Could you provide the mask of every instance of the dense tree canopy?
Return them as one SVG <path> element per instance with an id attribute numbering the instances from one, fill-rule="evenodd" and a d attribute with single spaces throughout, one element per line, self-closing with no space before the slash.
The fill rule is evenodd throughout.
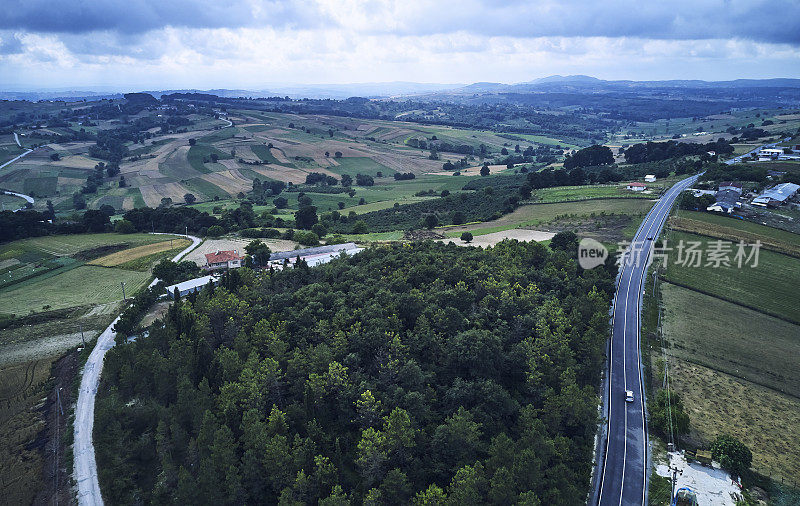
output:
<path id="1" fill-rule="evenodd" d="M 564 162 L 564 168 L 569 169 L 593 166 L 606 165 L 614 163 L 614 158 L 611 149 L 606 146 L 598 145 L 594 145 L 577 151 L 571 155 L 567 155 Z"/>
<path id="2" fill-rule="evenodd" d="M 614 289 L 611 267 L 582 272 L 570 256 L 535 243 L 506 241 L 487 251 L 428 242 L 382 246 L 311 269 L 304 267 L 259 275 L 245 268 L 227 274 L 218 286 L 173 304 L 164 318 L 154 324 L 148 337 L 115 347 L 108 353 L 97 408 L 95 441 L 103 495 L 109 503 L 257 504 L 405 504 L 414 501 L 421 504 L 576 504 L 584 502 L 589 485 L 598 401 L 596 389 L 608 327 L 609 293 Z"/>

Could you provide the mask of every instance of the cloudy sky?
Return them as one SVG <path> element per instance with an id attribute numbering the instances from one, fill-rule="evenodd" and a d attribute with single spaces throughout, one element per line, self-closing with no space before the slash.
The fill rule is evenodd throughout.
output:
<path id="1" fill-rule="evenodd" d="M 219 88 L 269 89 L 269 83 L 337 83 L 411 81 L 432 83 L 521 82 L 554 74 L 586 74 L 608 79 L 722 79 L 778 77 L 800 77 L 800 0 L 401 0 L 4 0 L 0 16 L 0 90 L 109 87 L 118 89 Z"/>

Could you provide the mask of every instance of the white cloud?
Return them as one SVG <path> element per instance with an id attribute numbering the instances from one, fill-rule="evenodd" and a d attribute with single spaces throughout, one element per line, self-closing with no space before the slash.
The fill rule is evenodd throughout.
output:
<path id="1" fill-rule="evenodd" d="M 419 1 L 412 7 L 382 0 L 371 2 L 319 2 L 313 11 L 326 21 L 324 28 L 254 27 L 190 28 L 169 26 L 139 33 L 106 30 L 80 34 L 0 30 L 0 48 L 8 46 L 12 51 L 0 51 L 0 87 L 23 86 L 45 87 L 110 85 L 133 89 L 237 87 L 264 88 L 275 82 L 341 83 L 405 80 L 424 82 L 525 81 L 546 75 L 580 73 L 606 78 L 655 79 L 689 78 L 724 79 L 740 77 L 800 77 L 800 48 L 794 44 L 765 42 L 742 38 L 673 39 L 632 36 L 583 36 L 496 34 L 497 30 L 449 29 L 448 18 L 420 19 L 433 8 L 431 2 Z M 535 5 L 538 13 L 551 17 L 560 12 L 558 4 L 546 2 Z M 514 21 L 512 13 L 529 8 L 526 3 L 509 3 L 498 9 Z M 390 28 L 370 29 L 384 16 L 394 16 Z M 467 14 L 453 11 L 454 25 L 464 24 Z M 426 27 L 438 23 L 442 26 L 434 32 Z M 646 9 L 639 16 L 650 17 Z M 578 17 L 578 23 L 592 11 Z M 679 17 L 677 25 L 686 23 Z"/>

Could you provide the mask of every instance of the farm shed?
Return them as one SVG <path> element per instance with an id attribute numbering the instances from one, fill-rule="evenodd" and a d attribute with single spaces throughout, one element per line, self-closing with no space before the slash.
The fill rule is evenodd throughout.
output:
<path id="1" fill-rule="evenodd" d="M 753 205 L 764 207 L 776 207 L 784 203 L 790 198 L 795 195 L 800 187 L 800 185 L 792 183 L 783 183 L 774 186 L 764 191 L 752 201 Z"/>
<path id="2" fill-rule="evenodd" d="M 326 263 L 343 253 L 350 255 L 354 255 L 364 249 L 351 242 L 342 244 L 322 246 L 318 247 L 301 249 L 290 251 L 274 253 L 270 256 L 270 265 L 277 267 L 282 265 L 285 260 L 294 265 L 298 257 L 304 260 L 310 266 L 314 266 Z"/>
<path id="3" fill-rule="evenodd" d="M 200 291 L 203 287 L 207 286 L 210 281 L 216 285 L 218 282 L 218 278 L 209 275 L 198 278 L 192 279 L 166 287 L 167 294 L 170 298 L 174 298 L 175 289 L 177 289 L 180 297 L 182 297 L 188 294 Z"/>

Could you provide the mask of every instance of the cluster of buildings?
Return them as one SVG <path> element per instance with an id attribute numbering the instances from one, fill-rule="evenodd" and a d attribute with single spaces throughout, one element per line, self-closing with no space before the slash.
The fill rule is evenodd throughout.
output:
<path id="1" fill-rule="evenodd" d="M 310 267 L 326 263 L 337 257 L 343 253 L 349 256 L 353 255 L 363 250 L 354 243 L 350 242 L 346 243 L 294 250 L 290 251 L 271 253 L 269 261 L 269 266 L 277 269 L 281 269 L 285 266 L 294 266 L 298 260 L 303 260 Z"/>
<path id="2" fill-rule="evenodd" d="M 777 147 L 766 147 L 759 150 L 756 154 L 758 161 L 790 160 L 800 160 L 800 144 L 797 144 L 787 148 Z"/>
<path id="3" fill-rule="evenodd" d="M 735 209 L 741 208 L 744 199 L 742 198 L 743 188 L 740 183 L 732 182 L 721 182 L 715 194 L 715 202 L 711 205 L 707 207 L 707 211 L 713 211 L 731 214 Z M 797 194 L 800 189 L 800 185 L 792 183 L 780 183 L 765 190 L 751 200 L 750 204 L 754 206 L 765 207 L 777 207 L 786 203 Z"/>
<path id="4" fill-rule="evenodd" d="M 210 283 L 216 285 L 219 281 L 218 273 L 241 267 L 244 257 L 239 254 L 238 250 L 223 250 L 205 254 L 206 263 L 202 268 L 211 274 L 165 287 L 167 295 L 173 298 L 176 289 L 181 297 L 199 291 Z M 364 249 L 349 241 L 349 243 L 330 245 L 272 253 L 267 266 L 277 270 L 293 266 L 299 261 L 304 261 L 308 266 L 312 267 L 326 263 L 342 254 L 353 255 Z"/>

